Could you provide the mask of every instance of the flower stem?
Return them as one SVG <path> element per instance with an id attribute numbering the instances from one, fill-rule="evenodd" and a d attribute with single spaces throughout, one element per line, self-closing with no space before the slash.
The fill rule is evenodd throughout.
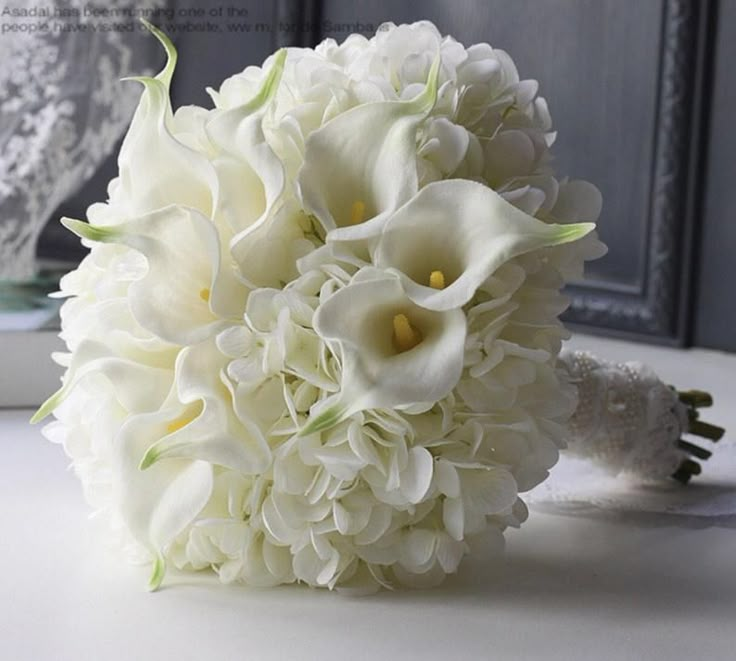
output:
<path id="1" fill-rule="evenodd" d="M 679 391 L 675 390 L 679 400 L 686 409 L 688 422 L 686 433 L 715 442 L 721 439 L 726 431 L 722 428 L 699 419 L 700 413 L 698 409 L 712 406 L 713 399 L 710 393 L 698 390 Z M 699 475 L 702 469 L 699 463 L 691 459 L 684 459 L 671 477 L 683 484 L 687 484 L 693 475 Z M 688 454 L 703 461 L 709 459 L 712 455 L 711 451 L 680 438 L 677 442 L 677 447 Z"/>

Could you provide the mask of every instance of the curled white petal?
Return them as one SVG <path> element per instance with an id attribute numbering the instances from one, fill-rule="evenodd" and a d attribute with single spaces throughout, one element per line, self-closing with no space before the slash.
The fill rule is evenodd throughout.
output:
<path id="1" fill-rule="evenodd" d="M 409 202 L 391 216 L 385 225 L 374 255 L 376 266 L 393 270 L 401 279 L 408 297 L 419 306 L 434 310 L 447 310 L 460 307 L 471 299 L 480 285 L 502 264 L 519 255 L 541 248 L 575 241 L 594 229 L 592 224 L 553 225 L 542 222 L 526 214 L 507 202 L 490 188 L 474 182 L 463 180 L 448 180 L 427 185 Z M 442 287 L 433 287 L 430 282 L 433 271 L 442 273 Z"/>
<path id="2" fill-rule="evenodd" d="M 209 216 L 216 205 L 218 190 L 217 180 L 213 167 L 204 156 L 177 139 L 172 132 L 172 112 L 169 97 L 169 87 L 176 63 L 176 51 L 168 38 L 149 24 L 149 28 L 162 43 L 167 51 L 167 64 L 160 74 L 154 78 L 146 77 L 132 78 L 143 84 L 144 91 L 128 132 L 121 147 L 119 158 L 120 175 L 119 184 L 114 197 L 121 202 L 125 215 L 139 215 L 172 204 L 179 204 L 191 207 Z"/>
<path id="3" fill-rule="evenodd" d="M 130 285 L 129 294 L 132 312 L 141 325 L 165 340 L 184 345 L 198 342 L 225 327 L 223 319 L 239 316 L 244 296 L 242 287 L 229 269 L 229 264 L 222 264 L 220 257 L 220 238 L 213 223 L 193 209 L 179 206 L 171 206 L 115 225 L 97 227 L 71 219 L 63 219 L 64 225 L 81 236 L 93 241 L 122 244 L 138 250 L 145 256 L 148 266 L 145 276 Z"/>
<path id="4" fill-rule="evenodd" d="M 270 451 L 265 439 L 257 427 L 236 417 L 232 402 L 233 395 L 220 375 L 226 364 L 226 359 L 217 349 L 213 341 L 209 340 L 182 351 L 177 362 L 176 377 L 177 396 L 181 403 L 189 405 L 185 414 L 170 421 L 171 430 L 149 448 L 141 459 L 141 468 L 146 469 L 164 460 L 179 457 L 204 460 L 210 463 L 235 469 L 246 475 L 259 474 L 268 467 L 270 460 Z"/>
<path id="5" fill-rule="evenodd" d="M 370 103 L 358 106 L 340 115 L 312 134 L 307 141 L 305 155 L 298 182 L 305 208 L 316 217 L 333 240 L 345 240 L 363 238 L 379 230 L 386 213 L 396 209 L 417 191 L 416 154 L 416 134 L 418 123 L 432 109 L 437 93 L 437 61 L 423 92 L 411 101 L 391 101 Z M 355 215 L 356 203 L 360 212 Z"/>
<path id="6" fill-rule="evenodd" d="M 309 433 L 324 424 L 331 426 L 347 415 L 366 408 L 390 408 L 422 402 L 434 402 L 447 395 L 456 384 L 461 373 L 466 330 L 465 316 L 461 310 L 433 311 L 420 307 L 408 299 L 396 277 L 378 276 L 374 279 L 354 282 L 336 293 L 318 308 L 314 320 L 315 329 L 321 336 L 338 346 L 341 354 L 343 375 L 338 402 L 315 418 L 302 433 Z M 397 315 L 405 315 L 421 336 L 421 341 L 409 350 L 401 351 L 395 346 L 393 321 Z"/>

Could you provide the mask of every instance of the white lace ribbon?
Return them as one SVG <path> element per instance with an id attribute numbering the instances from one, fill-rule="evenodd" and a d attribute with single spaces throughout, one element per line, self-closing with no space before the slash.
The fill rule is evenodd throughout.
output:
<path id="1" fill-rule="evenodd" d="M 679 401 L 676 391 L 664 384 L 650 368 L 638 362 L 614 363 L 601 359 L 590 353 L 578 351 L 562 351 L 559 360 L 578 390 L 579 404 L 570 422 L 569 454 L 594 461 L 616 473 L 623 472 L 633 474 L 646 480 L 658 480 L 671 476 L 688 457 L 687 453 L 678 447 L 678 441 L 688 429 L 688 408 Z"/>
<path id="2" fill-rule="evenodd" d="M 687 487 L 669 478 L 681 461 L 688 461 L 691 454 L 678 443 L 686 431 L 714 441 L 721 429 L 690 418 L 695 410 L 680 402 L 677 393 L 662 382 L 651 369 L 639 363 L 611 363 L 586 352 L 564 351 L 560 358 L 560 367 L 578 387 L 579 405 L 572 419 L 569 445 L 547 480 L 522 497 L 534 509 L 560 514 L 614 516 L 620 513 L 638 517 L 644 524 L 693 526 L 714 525 L 736 526 L 736 443 L 727 437 L 718 443 L 717 454 L 703 465 L 703 474 Z M 723 378 L 728 377 L 731 358 L 714 363 L 711 357 L 700 350 L 703 372 L 693 376 L 693 381 L 702 385 L 710 380 L 719 388 L 712 417 L 726 426 L 735 424 L 732 410 L 724 407 Z M 717 450 L 708 440 L 698 440 L 699 447 Z"/>

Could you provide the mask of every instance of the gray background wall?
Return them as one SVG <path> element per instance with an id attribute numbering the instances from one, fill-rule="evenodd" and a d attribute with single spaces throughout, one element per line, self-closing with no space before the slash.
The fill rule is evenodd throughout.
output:
<path id="1" fill-rule="evenodd" d="M 718 15 L 707 35 L 714 45 L 714 57 L 712 63 L 712 85 L 709 91 L 710 107 L 708 132 L 705 137 L 706 150 L 702 165 L 702 204 L 695 212 L 696 237 L 699 241 L 699 262 L 694 289 L 693 341 L 696 345 L 736 350 L 736 130 L 733 125 L 736 102 L 736 4 L 733 0 L 723 0 L 717 7 Z"/>
<path id="2" fill-rule="evenodd" d="M 736 0 L 425 0 L 422 4 L 408 0 L 280 0 L 270 3 L 252 1 L 237 4 L 248 11 L 247 22 L 272 25 L 272 30 L 239 34 L 184 33 L 176 39 L 181 55 L 172 93 L 174 103 L 209 103 L 203 89 L 252 63 L 259 63 L 278 45 L 313 45 L 324 37 L 346 38 L 345 24 L 362 23 L 367 34 L 383 21 L 404 22 L 426 18 L 467 45 L 483 40 L 512 54 L 522 77 L 539 79 L 541 94 L 547 98 L 558 135 L 555 151 L 558 173 L 591 180 L 601 188 L 605 203 L 599 231 L 611 250 L 606 257 L 591 265 L 586 281 L 569 288 L 573 301 L 566 321 L 588 331 L 677 345 L 693 344 L 736 351 L 736 202 L 733 183 L 736 136 L 730 121 L 736 102 L 736 79 L 731 66 L 736 57 Z M 116 172 L 113 158 L 95 180 L 66 205 L 65 212 L 78 212 L 104 195 L 104 183 Z M 279 31 L 279 23 L 302 23 L 301 30 Z M 176 5 L 204 6 L 189 0 Z"/>

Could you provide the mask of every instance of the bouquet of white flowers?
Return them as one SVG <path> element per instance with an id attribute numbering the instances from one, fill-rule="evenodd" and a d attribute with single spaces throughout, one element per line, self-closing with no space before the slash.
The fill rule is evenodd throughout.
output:
<path id="1" fill-rule="evenodd" d="M 210 91 L 215 108 L 182 107 L 173 114 L 168 93 L 177 55 L 169 39 L 149 25 L 168 53 L 168 63 L 155 78 L 137 78 L 145 89 L 119 156 L 120 174 L 109 186 L 109 202 L 90 206 L 87 221 L 62 220 L 91 250 L 78 268 L 63 279 L 62 336 L 70 351 L 55 358 L 67 368 L 62 388 L 40 408 L 38 420 L 53 411 L 57 419 L 45 428 L 46 436 L 64 444 L 89 499 L 127 543 L 153 562 L 152 587 L 159 586 L 167 565 L 190 571 L 213 567 L 221 579 L 265 586 L 291 582 L 363 590 L 403 583 L 433 583 L 455 570 L 476 535 L 495 535 L 524 521 L 527 511 L 519 495 L 544 480 L 570 436 L 579 393 L 571 366 L 557 359 L 567 332 L 558 318 L 568 303 L 559 290 L 590 260 L 606 252 L 594 233 L 602 196 L 590 183 L 555 179 L 548 150 L 556 137 L 535 81 L 521 80 L 508 54 L 482 43 L 467 49 L 423 21 L 412 25 L 384 25 L 371 40 L 354 34 L 339 45 L 328 39 L 315 49 L 284 49 Z M 674 394 L 664 402 L 677 437 L 688 421 Z M 667 473 L 678 465 L 685 453 L 668 435 Z"/>

